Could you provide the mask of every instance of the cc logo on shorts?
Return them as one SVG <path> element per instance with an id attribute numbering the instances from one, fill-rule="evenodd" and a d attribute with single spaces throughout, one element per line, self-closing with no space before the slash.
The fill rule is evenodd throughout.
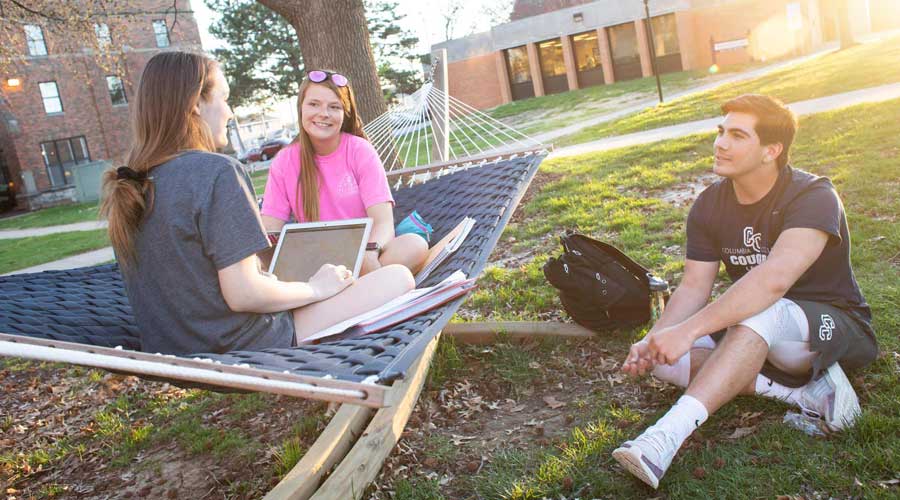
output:
<path id="1" fill-rule="evenodd" d="M 830 341 L 833 335 L 833 331 L 836 327 L 835 323 L 833 319 L 830 315 L 826 314 L 822 314 L 820 317 L 821 324 L 819 328 L 819 336 L 820 340 L 825 341 Z"/>

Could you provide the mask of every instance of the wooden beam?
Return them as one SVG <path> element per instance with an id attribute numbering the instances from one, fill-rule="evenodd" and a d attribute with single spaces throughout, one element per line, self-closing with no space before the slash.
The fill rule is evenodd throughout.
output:
<path id="1" fill-rule="evenodd" d="M 180 357 L 134 351 L 0 333 L 0 355 L 14 356 L 45 361 L 68 363 L 167 379 L 182 380 L 215 386 L 281 394 L 296 397 L 362 405 L 372 407 L 384 407 L 388 387 L 375 384 L 351 382 L 318 377 L 291 374 L 256 368 L 215 363 Z"/>
<path id="2" fill-rule="evenodd" d="M 585 339 L 597 337 L 595 332 L 576 324 L 553 322 L 475 322 L 471 323 L 449 323 L 443 330 L 443 334 L 453 337 L 458 342 L 470 344 L 483 344 L 494 343 L 503 335 L 512 340 L 521 341 L 538 338 Z"/>
<path id="3" fill-rule="evenodd" d="M 344 500 L 361 498 L 368 485 L 375 479 L 388 455 L 399 440 L 424 384 L 427 372 L 435 351 L 440 335 L 437 335 L 428 345 L 418 360 L 408 372 L 407 378 L 394 384 L 390 391 L 397 404 L 378 410 L 363 435 L 341 463 L 312 497 L 313 500 Z"/>
<path id="4" fill-rule="evenodd" d="M 328 425 L 313 445 L 289 473 L 262 500 L 307 500 L 313 495 L 318 487 L 323 475 L 344 458 L 374 412 L 374 410 L 356 405 L 343 404 L 332 418 Z"/>

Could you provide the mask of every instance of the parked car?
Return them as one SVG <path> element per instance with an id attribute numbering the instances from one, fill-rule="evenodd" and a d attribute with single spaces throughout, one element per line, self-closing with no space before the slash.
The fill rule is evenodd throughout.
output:
<path id="1" fill-rule="evenodd" d="M 243 155 L 238 158 L 241 162 L 246 164 L 256 162 L 261 160 L 261 152 L 260 148 L 253 148 L 245 151 Z"/>
<path id="2" fill-rule="evenodd" d="M 259 146 L 260 158 L 263 162 L 273 157 L 285 146 L 291 143 L 288 139 L 276 138 L 265 142 Z"/>

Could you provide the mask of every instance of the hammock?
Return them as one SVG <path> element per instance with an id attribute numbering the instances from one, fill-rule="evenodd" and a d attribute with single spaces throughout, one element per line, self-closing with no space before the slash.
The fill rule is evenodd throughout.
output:
<path id="1" fill-rule="evenodd" d="M 70 363 L 164 379 L 187 385 L 267 392 L 375 407 L 390 405 L 388 385 L 404 376 L 431 340 L 442 330 L 465 299 L 460 298 L 384 331 L 349 340 L 256 352 L 239 351 L 220 354 L 197 353 L 186 357 L 138 352 L 139 338 L 116 264 L 84 268 L 0 277 L 0 355 Z M 508 221 L 546 153 L 542 148 L 502 155 L 489 151 L 466 162 L 400 169 L 388 175 L 394 178 L 408 177 L 410 186 L 395 190 L 394 219 L 398 220 L 415 209 L 434 227 L 436 239 L 444 236 L 467 214 L 478 221 L 461 247 L 423 282 L 422 286 L 434 285 L 458 269 L 475 278 L 482 270 Z M 414 181 L 428 178 L 428 182 L 419 184 Z"/>

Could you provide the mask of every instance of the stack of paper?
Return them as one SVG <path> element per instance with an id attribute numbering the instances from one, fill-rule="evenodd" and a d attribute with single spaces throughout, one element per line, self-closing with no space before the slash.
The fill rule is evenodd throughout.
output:
<path id="1" fill-rule="evenodd" d="M 415 277 L 416 287 L 427 278 L 431 273 L 435 269 L 449 257 L 449 256 L 458 249 L 466 238 L 476 222 L 472 217 L 465 217 L 460 223 L 443 238 L 430 249 L 422 268 Z"/>
<path id="2" fill-rule="evenodd" d="M 309 343 L 325 339 L 329 341 L 346 339 L 381 330 L 399 323 L 459 297 L 469 292 L 475 286 L 474 279 L 466 279 L 466 275 L 462 271 L 457 271 L 437 285 L 420 289 L 415 289 L 377 308 L 332 326 L 301 340 L 300 343 Z"/>

